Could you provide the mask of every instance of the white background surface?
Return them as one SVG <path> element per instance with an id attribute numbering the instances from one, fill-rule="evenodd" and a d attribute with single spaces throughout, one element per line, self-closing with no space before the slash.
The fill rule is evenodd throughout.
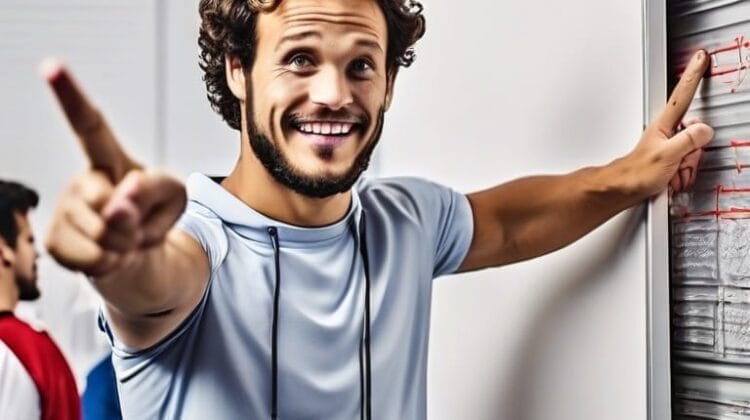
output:
<path id="1" fill-rule="evenodd" d="M 413 67 L 401 71 L 374 170 L 381 175 L 419 175 L 468 192 L 525 175 L 566 172 L 586 165 L 603 164 L 630 150 L 640 135 L 643 107 L 641 2 L 588 0 L 521 2 L 426 0 L 427 34 L 417 47 L 418 58 Z M 619 217 L 568 249 L 527 263 L 437 280 L 434 296 L 430 350 L 428 410 L 431 420 L 473 419 L 544 420 L 640 419 L 646 416 L 645 233 L 641 208 Z M 35 219 L 38 235 L 42 237 L 55 199 L 67 178 L 85 167 L 73 137 L 35 73 L 35 64 L 47 53 L 65 57 L 109 117 L 129 149 L 148 163 L 160 163 L 181 176 L 197 170 L 215 174 L 227 173 L 236 158 L 238 139 L 208 107 L 197 63 L 197 14 L 195 1 L 111 1 L 105 6 L 94 0 L 35 1 L 5 0 L 0 5 L 0 57 L 4 62 L 0 84 L 0 176 L 20 179 L 40 189 L 44 199 Z M 42 314 L 70 307 L 59 303 L 72 289 L 70 276 L 49 262 L 42 264 Z M 60 317 L 47 319 L 61 344 L 72 352 L 74 337 Z M 6 25 L 16 20 L 20 9 L 33 24 Z"/>

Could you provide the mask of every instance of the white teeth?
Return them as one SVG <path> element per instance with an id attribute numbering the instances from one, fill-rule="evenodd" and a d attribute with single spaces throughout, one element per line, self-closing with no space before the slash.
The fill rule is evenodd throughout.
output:
<path id="1" fill-rule="evenodd" d="M 348 135 L 351 131 L 354 125 L 353 123 L 339 123 L 317 122 L 311 123 L 302 123 L 298 125 L 298 129 L 302 132 L 310 134 L 335 135 Z"/>

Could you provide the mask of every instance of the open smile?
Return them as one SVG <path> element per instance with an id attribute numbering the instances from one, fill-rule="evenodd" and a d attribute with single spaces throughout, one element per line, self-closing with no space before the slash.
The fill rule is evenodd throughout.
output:
<path id="1" fill-rule="evenodd" d="M 313 144 L 318 146 L 335 147 L 342 144 L 358 131 L 360 124 L 348 121 L 297 121 L 291 125 L 304 139 Z"/>

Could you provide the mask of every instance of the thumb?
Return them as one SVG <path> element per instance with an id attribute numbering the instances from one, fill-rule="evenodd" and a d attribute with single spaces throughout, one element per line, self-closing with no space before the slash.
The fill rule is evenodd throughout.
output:
<path id="1" fill-rule="evenodd" d="M 695 123 L 687 127 L 664 143 L 664 147 L 667 155 L 672 161 L 680 161 L 688 154 L 707 145 L 713 139 L 714 131 L 711 127 L 703 123 Z"/>

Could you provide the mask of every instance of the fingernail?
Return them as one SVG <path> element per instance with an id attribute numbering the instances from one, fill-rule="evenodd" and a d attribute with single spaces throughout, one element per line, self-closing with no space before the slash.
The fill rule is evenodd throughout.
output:
<path id="1" fill-rule="evenodd" d="M 694 56 L 694 60 L 697 61 L 702 61 L 704 58 L 704 50 L 700 49 Z"/>

